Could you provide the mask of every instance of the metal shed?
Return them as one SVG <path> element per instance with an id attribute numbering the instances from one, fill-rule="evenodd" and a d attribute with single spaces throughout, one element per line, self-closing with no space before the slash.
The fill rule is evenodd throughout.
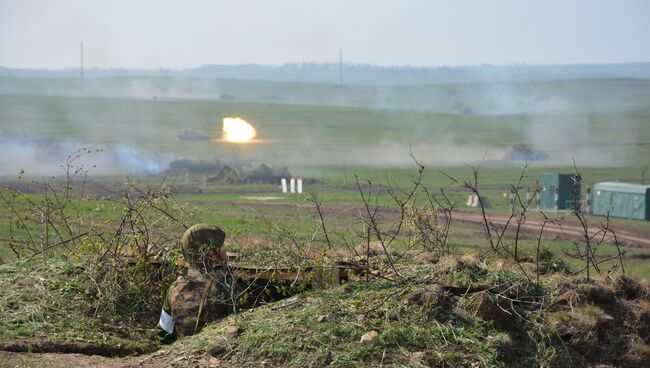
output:
<path id="1" fill-rule="evenodd" d="M 573 208 L 574 200 L 580 201 L 580 185 L 574 185 L 582 180 L 574 174 L 561 174 L 548 172 L 541 175 L 540 183 L 542 189 L 539 195 L 539 209 L 563 210 Z M 574 189 L 576 192 L 574 195 Z"/>
<path id="2" fill-rule="evenodd" d="M 650 185 L 646 185 L 614 182 L 602 182 L 595 184 L 593 191 L 593 213 L 599 215 L 605 215 L 609 212 L 610 216 L 633 219 L 650 220 Z"/>

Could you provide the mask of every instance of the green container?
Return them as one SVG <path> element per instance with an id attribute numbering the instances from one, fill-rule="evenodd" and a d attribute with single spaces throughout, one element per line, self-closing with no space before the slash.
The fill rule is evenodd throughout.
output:
<path id="1" fill-rule="evenodd" d="M 612 182 L 603 182 L 595 184 L 593 191 L 593 213 L 597 215 L 609 215 L 613 217 L 646 220 L 650 220 L 650 185 L 645 185 L 624 183 Z"/>
<path id="2" fill-rule="evenodd" d="M 561 210 L 572 209 L 575 200 L 580 201 L 580 185 L 575 185 L 576 181 L 580 182 L 580 179 L 574 174 L 542 173 L 540 181 L 542 188 L 539 195 L 540 199 L 540 209 L 545 210 Z"/>

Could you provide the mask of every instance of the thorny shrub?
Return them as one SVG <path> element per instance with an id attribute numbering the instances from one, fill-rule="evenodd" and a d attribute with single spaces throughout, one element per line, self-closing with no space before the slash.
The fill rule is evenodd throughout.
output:
<path id="1" fill-rule="evenodd" d="M 21 189 L 7 186 L 0 191 L 0 199 L 10 211 L 9 236 L 7 240 L 9 247 L 17 258 L 42 257 L 46 263 L 51 256 L 62 256 L 85 261 L 88 295 L 92 296 L 95 316 L 100 313 L 126 314 L 132 316 L 151 312 L 161 305 L 161 287 L 169 284 L 174 273 L 175 259 L 181 256 L 178 250 L 178 235 L 185 230 L 193 215 L 175 202 L 171 188 L 163 182 L 151 187 L 143 188 L 130 181 L 125 184 L 120 191 L 103 190 L 103 195 L 89 193 L 88 168 L 79 162 L 82 155 L 93 153 L 89 150 L 82 149 L 69 156 L 63 167 L 64 177 L 53 177 L 41 182 L 22 183 Z M 163 253 L 168 262 L 150 262 Z"/>

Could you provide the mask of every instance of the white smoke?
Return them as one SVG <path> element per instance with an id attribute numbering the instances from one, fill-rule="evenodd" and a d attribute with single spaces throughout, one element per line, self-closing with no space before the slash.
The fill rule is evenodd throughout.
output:
<path id="1" fill-rule="evenodd" d="M 14 176 L 22 172 L 28 176 L 49 176 L 62 174 L 68 162 L 75 169 L 87 170 L 89 175 L 104 175 L 125 174 L 139 175 L 156 174 L 166 169 L 172 158 L 163 155 L 146 153 L 124 144 L 113 146 L 86 145 L 79 142 L 67 142 L 58 144 L 48 140 L 31 140 L 23 136 L 8 133 L 0 130 L 0 149 L 3 153 L 0 163 L 0 176 Z"/>

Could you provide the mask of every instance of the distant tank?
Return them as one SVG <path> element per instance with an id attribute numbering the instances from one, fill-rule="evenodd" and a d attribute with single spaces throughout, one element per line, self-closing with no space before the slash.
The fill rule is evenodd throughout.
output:
<path id="1" fill-rule="evenodd" d="M 522 144 L 518 144 L 511 147 L 505 152 L 504 157 L 505 160 L 518 161 L 535 161 L 542 160 L 548 157 L 546 154 L 536 151 L 532 149 L 526 145 Z"/>
<path id="2" fill-rule="evenodd" d="M 210 137 L 197 132 L 192 130 L 183 130 L 182 132 L 177 135 L 178 139 L 184 141 L 203 141 L 208 140 L 211 138 Z"/>

